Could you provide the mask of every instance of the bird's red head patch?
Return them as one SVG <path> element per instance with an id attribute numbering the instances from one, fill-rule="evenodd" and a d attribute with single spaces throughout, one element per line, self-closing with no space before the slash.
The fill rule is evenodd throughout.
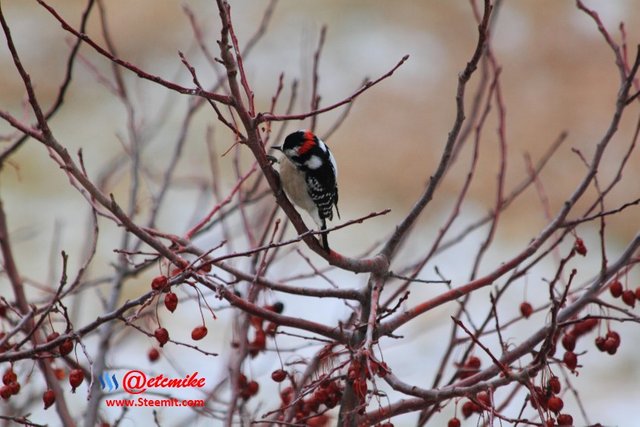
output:
<path id="1" fill-rule="evenodd" d="M 303 135 L 303 141 L 301 145 L 298 150 L 298 155 L 302 155 L 304 154 L 313 148 L 316 144 L 316 138 L 314 134 L 310 131 L 305 131 Z"/>

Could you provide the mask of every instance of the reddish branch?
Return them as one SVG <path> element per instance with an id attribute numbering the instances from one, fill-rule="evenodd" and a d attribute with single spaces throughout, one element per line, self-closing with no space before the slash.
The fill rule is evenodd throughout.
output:
<path id="1" fill-rule="evenodd" d="M 382 325 L 379 330 L 380 336 L 390 333 L 413 318 L 438 306 L 466 295 L 478 289 L 491 284 L 505 274 L 518 266 L 537 251 L 555 232 L 564 222 L 574 206 L 592 182 L 596 174 L 605 149 L 615 134 L 626 105 L 625 100 L 627 99 L 631 84 L 640 64 L 640 50 L 632 69 L 632 73 L 624 80 L 620 89 L 615 111 L 607 131 L 598 144 L 586 175 L 572 194 L 565 202 L 562 208 L 535 239 L 521 252 L 490 273 L 465 285 L 453 289 L 432 299 L 422 303 Z"/>

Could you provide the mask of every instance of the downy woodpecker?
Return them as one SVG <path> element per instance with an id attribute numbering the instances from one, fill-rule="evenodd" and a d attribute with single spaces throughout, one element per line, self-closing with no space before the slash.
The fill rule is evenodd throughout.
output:
<path id="1" fill-rule="evenodd" d="M 280 151 L 285 155 L 280 162 L 280 174 L 282 185 L 289 199 L 297 205 L 307 211 L 322 230 L 326 230 L 326 219 L 332 220 L 334 205 L 339 218 L 338 206 L 337 169 L 335 159 L 326 144 L 309 130 L 300 130 L 287 136 L 282 146 L 271 147 Z M 329 249 L 326 233 L 322 233 L 322 243 L 326 251 Z"/>

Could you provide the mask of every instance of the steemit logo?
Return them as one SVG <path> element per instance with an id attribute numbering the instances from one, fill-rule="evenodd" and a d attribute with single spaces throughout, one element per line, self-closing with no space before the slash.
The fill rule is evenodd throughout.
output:
<path id="1" fill-rule="evenodd" d="M 111 391 L 116 390 L 119 388 L 119 384 L 116 378 L 116 375 L 114 374 L 110 377 L 108 373 L 104 372 L 99 378 L 102 389 L 103 390 L 105 390 L 108 386 L 108 391 Z"/>

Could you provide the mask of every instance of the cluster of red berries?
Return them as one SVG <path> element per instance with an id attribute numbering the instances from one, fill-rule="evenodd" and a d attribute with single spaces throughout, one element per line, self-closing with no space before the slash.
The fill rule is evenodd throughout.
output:
<path id="1" fill-rule="evenodd" d="M 635 291 L 628 289 L 625 290 L 622 284 L 619 280 L 613 280 L 609 285 L 609 290 L 611 294 L 614 298 L 621 298 L 624 304 L 634 309 L 636 300 L 640 300 L 640 287 L 636 288 Z"/>
<path id="2" fill-rule="evenodd" d="M 245 375 L 241 373 L 238 378 L 237 384 L 239 392 L 240 397 L 245 400 L 247 400 L 252 397 L 256 395 L 259 391 L 259 383 L 254 380 L 249 381 Z"/>
<path id="3" fill-rule="evenodd" d="M 563 335 L 561 342 L 564 349 L 566 350 L 563 356 L 563 361 L 567 367 L 574 372 L 578 364 L 577 360 L 577 356 L 574 352 L 577 340 L 594 329 L 598 324 L 598 319 L 594 318 L 587 318 L 577 323 Z"/>
<path id="4" fill-rule="evenodd" d="M 277 329 L 277 324 L 270 322 L 265 323 L 263 318 L 256 316 L 250 316 L 250 324 L 254 330 L 254 338 L 249 343 L 248 347 L 251 357 L 255 357 L 266 348 L 266 342 L 267 336 L 275 336 Z M 273 304 L 264 306 L 265 309 L 280 314 L 284 311 L 284 304 L 281 302 L 276 302 Z"/>
<path id="5" fill-rule="evenodd" d="M 479 391 L 475 396 L 475 401 L 471 400 L 467 400 L 461 407 L 461 412 L 465 419 L 470 417 L 474 413 L 482 413 L 486 409 L 492 407 L 491 399 L 487 391 Z M 456 421 L 453 421 L 454 426 Z"/>
<path id="6" fill-rule="evenodd" d="M 2 379 L 3 385 L 0 389 L 0 397 L 5 400 L 8 400 L 11 396 L 19 393 L 21 387 L 18 381 L 17 376 L 10 366 L 3 375 Z"/>
<path id="7" fill-rule="evenodd" d="M 164 275 L 160 275 L 153 278 L 151 283 L 151 287 L 154 291 L 163 292 L 166 294 L 164 298 L 164 305 L 172 314 L 176 309 L 179 301 L 177 295 L 173 292 L 171 290 L 169 286 L 169 281 L 168 277 Z"/>
<path id="8" fill-rule="evenodd" d="M 177 295 L 172 291 L 168 285 L 169 281 L 168 277 L 164 275 L 161 275 L 154 278 L 151 283 L 151 287 L 154 291 L 163 292 L 166 294 L 164 298 L 164 305 L 172 314 L 176 309 L 179 301 Z"/>
<path id="9" fill-rule="evenodd" d="M 172 313 L 176 310 L 179 300 L 177 295 L 168 288 L 169 281 L 168 276 L 161 275 L 154 278 L 151 283 L 151 287 L 153 290 L 166 293 L 164 297 L 164 304 L 167 310 Z M 161 348 L 169 339 L 169 334 L 166 328 L 158 327 L 154 332 L 154 336 L 159 343 Z M 199 325 L 194 328 L 191 333 L 191 338 L 195 341 L 201 340 L 208 334 L 208 330 L 205 325 Z M 152 348 L 148 354 L 149 360 L 156 361 L 159 357 L 159 353 L 157 349 Z"/>
<path id="10" fill-rule="evenodd" d="M 616 353 L 621 341 L 620 336 L 616 331 L 609 330 L 604 337 L 600 336 L 595 339 L 595 344 L 598 349 L 603 352 L 613 355 Z"/>
<path id="11" fill-rule="evenodd" d="M 551 411 L 556 417 L 555 421 L 552 417 L 547 418 L 546 425 L 550 427 L 555 426 L 568 426 L 573 425 L 573 419 L 570 414 L 560 413 L 564 406 L 562 398 L 558 396 L 562 388 L 559 378 L 555 376 L 549 378 L 544 386 L 534 386 L 532 395 L 530 397 L 530 403 L 533 408 L 536 409 L 540 408 L 546 411 Z"/>
<path id="12" fill-rule="evenodd" d="M 340 402 L 343 392 L 341 387 L 337 380 L 333 380 L 326 378 L 319 385 L 310 396 L 299 400 L 294 403 L 295 417 L 295 422 L 304 422 L 309 426 L 311 420 L 318 417 L 320 413 L 333 408 Z M 282 403 L 281 410 L 283 411 L 292 404 L 294 396 L 294 391 L 293 387 L 286 387 L 280 393 Z M 318 420 L 314 420 L 314 424 L 318 425 Z"/>
<path id="13" fill-rule="evenodd" d="M 571 415 L 564 413 L 560 413 L 564 406 L 564 402 L 558 395 L 561 390 L 561 383 L 557 376 L 552 376 L 547 382 L 544 387 L 538 386 L 534 386 L 532 395 L 528 397 L 532 408 L 551 412 L 556 417 L 555 421 L 551 415 L 545 424 L 550 427 L 555 426 L 568 426 L 573 425 L 573 420 Z M 475 413 L 481 413 L 493 406 L 490 395 L 487 391 L 479 391 L 473 399 L 465 401 L 461 408 L 461 412 L 465 419 L 470 417 Z M 461 423 L 457 416 L 448 420 L 448 427 L 460 427 Z"/>
<path id="14" fill-rule="evenodd" d="M 482 413 L 482 407 L 476 403 L 470 400 L 466 400 L 468 401 L 465 401 L 461 408 L 462 415 L 463 415 L 466 420 L 468 418 L 475 413 Z"/>

